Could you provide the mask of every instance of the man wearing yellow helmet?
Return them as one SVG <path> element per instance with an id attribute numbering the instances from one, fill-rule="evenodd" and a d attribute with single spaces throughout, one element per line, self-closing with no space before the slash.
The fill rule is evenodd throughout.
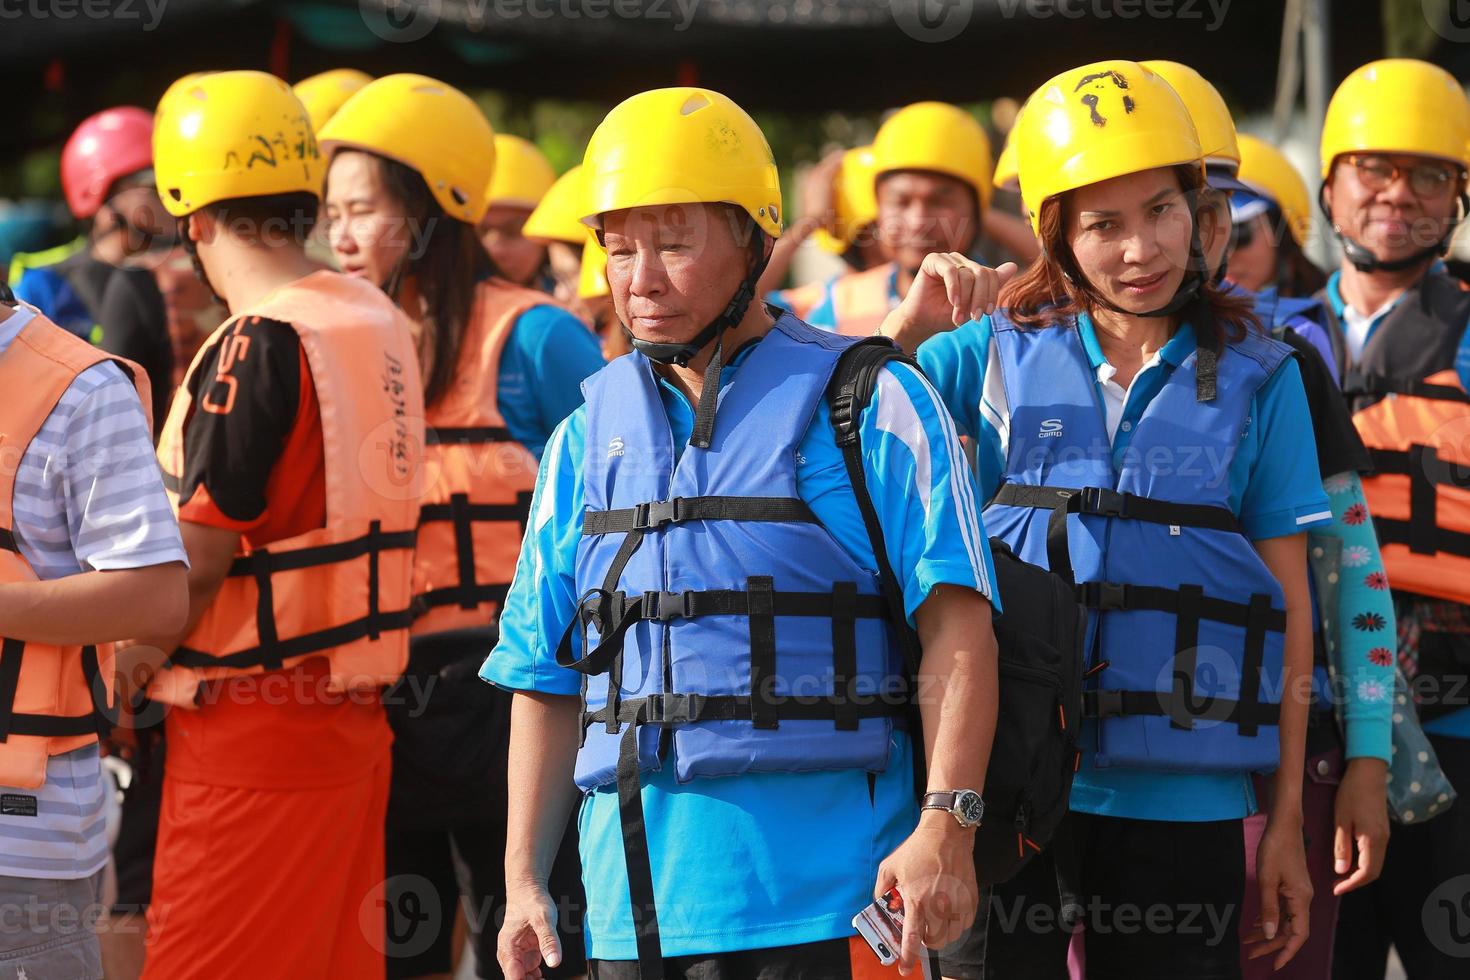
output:
<path id="1" fill-rule="evenodd" d="M 635 347 L 586 383 L 588 401 L 556 431 L 544 457 L 520 565 L 483 678 L 516 691 L 511 741 L 510 904 L 500 938 L 499 964 L 515 980 L 561 960 L 546 883 L 556 836 L 579 790 L 589 958 L 598 978 L 871 976 L 873 954 L 853 933 L 852 918 L 876 896 L 897 887 L 906 911 L 901 961 L 912 970 L 923 943 L 936 948 L 954 938 L 975 913 L 973 842 L 995 714 L 995 648 L 989 620 L 992 573 L 961 447 L 931 388 L 911 365 L 889 362 L 875 372 L 875 401 L 850 424 L 857 442 L 844 457 L 824 392 L 850 342 L 754 303 L 756 284 L 782 224 L 778 172 L 760 128 L 729 98 L 702 88 L 645 91 L 612 109 L 586 148 L 587 219 L 606 248 L 612 302 Z M 934 682 L 919 719 L 904 691 L 901 647 Z M 915 744 L 927 744 L 927 810 L 915 801 Z M 874 518 L 862 518 L 849 466 L 862 467 Z M 861 706 L 854 693 L 889 691 Z"/>
<path id="2" fill-rule="evenodd" d="M 423 441 L 423 399 L 414 362 L 413 326 L 376 286 L 316 267 L 304 251 L 317 211 L 323 164 L 306 111 L 284 82 L 263 72 L 231 71 L 183 79 L 166 92 L 157 109 L 154 155 L 160 193 L 203 277 L 232 313 L 199 351 L 173 403 L 158 450 L 189 558 L 190 613 L 185 633 L 148 639 L 121 655 L 125 676 L 166 706 L 167 757 L 145 977 L 382 976 L 384 935 L 373 896 L 381 890 L 391 735 L 379 692 L 401 674 L 407 657 L 413 545 L 422 477 L 414 457 Z"/>
<path id="3" fill-rule="evenodd" d="M 1073 917 L 1085 926 L 1088 977 L 1157 979 L 1240 976 L 1238 935 L 1245 874 L 1243 821 L 1254 807 L 1249 773 L 1278 767 L 1271 816 L 1258 851 L 1262 916 L 1251 928 L 1254 956 L 1275 952 L 1281 966 L 1305 940 L 1311 887 L 1304 861 L 1300 809 L 1306 703 L 1283 693 L 1311 669 L 1304 531 L 1330 517 L 1312 448 L 1299 440 L 1312 424 L 1291 349 L 1261 335 L 1246 298 L 1229 296 L 1209 281 L 1203 249 L 1215 212 L 1200 205 L 1205 159 L 1191 115 L 1166 81 L 1138 63 L 1111 61 L 1082 66 L 1049 79 L 1028 101 L 1016 138 L 1022 196 L 1041 244 L 1042 256 L 1008 285 L 994 314 L 927 341 L 917 355 L 966 436 L 974 440 L 987 526 L 1023 558 L 1072 579 L 1091 616 L 1081 749 L 1065 833 L 1012 880 L 996 887 L 988 926 L 944 958 L 946 976 L 1055 976 L 1064 971 Z M 1145 937 L 1125 927 L 1118 909 L 1147 910 L 1151 923 Z M 1059 874 L 1077 904 L 1064 916 L 1057 885 Z M 1030 925 L 1044 912 L 1051 929 Z M 983 945 L 983 974 L 973 953 Z M 1194 922 L 1203 908 L 1214 921 Z"/>
<path id="4" fill-rule="evenodd" d="M 516 284 L 552 292 L 554 285 L 546 269 L 547 254 L 545 246 L 523 234 L 523 226 L 535 208 L 554 183 L 555 175 L 550 164 L 538 148 L 527 139 L 499 132 L 495 136 L 495 171 L 486 193 L 487 209 L 478 226 L 483 244 L 503 276 Z"/>
<path id="5" fill-rule="evenodd" d="M 1465 694 L 1470 651 L 1470 493 L 1463 475 L 1470 464 L 1470 403 L 1455 353 L 1470 344 L 1470 295 L 1438 262 L 1466 209 L 1466 170 L 1470 157 L 1470 105 L 1458 80 L 1434 65 L 1409 59 L 1388 59 L 1361 66 L 1341 83 L 1329 105 L 1322 135 L 1322 208 L 1345 253 L 1320 296 L 1333 320 L 1331 332 L 1355 423 L 1378 473 L 1364 482 L 1366 504 L 1373 514 L 1398 621 L 1398 657 L 1410 674 L 1425 732 L 1451 785 L 1463 792 L 1470 783 L 1470 710 Z M 1434 782 L 1420 772 L 1400 780 L 1396 761 L 1390 795 L 1403 825 L 1395 827 L 1380 880 L 1343 900 L 1336 955 L 1340 975 L 1361 976 L 1384 966 L 1390 944 L 1396 947 L 1409 977 L 1458 976 L 1464 968 L 1452 945 L 1433 942 L 1418 914 L 1443 880 L 1470 873 L 1470 818 L 1458 804 L 1440 817 L 1448 798 L 1420 794 Z M 1419 800 L 1403 803 L 1409 789 Z"/>
<path id="6" fill-rule="evenodd" d="M 495 934 L 486 917 L 499 914 L 504 885 L 504 766 L 510 697 L 479 682 L 475 672 L 493 641 L 502 599 L 514 572 L 540 453 L 555 426 L 581 402 L 581 381 L 603 365 L 595 338 L 581 323 L 542 294 L 499 278 L 475 231 L 493 169 L 500 165 L 492 127 L 469 96 L 422 74 L 394 74 L 379 79 L 357 93 L 319 134 L 329 165 L 324 194 L 329 239 L 341 268 L 386 290 L 415 318 L 430 440 L 414 562 L 416 616 L 406 676 L 388 695 L 406 695 L 417 682 L 426 693 L 421 700 L 392 697 L 388 715 L 395 734 L 388 820 L 389 979 L 450 975 L 455 908 L 463 901 L 473 910 L 468 931 L 483 970 L 492 970 Z M 558 901 L 579 906 L 574 839 L 555 879 Z M 442 912 L 417 921 L 403 914 L 416 903 Z M 581 974 L 581 956 L 569 955 L 559 975 Z"/>
<path id="7" fill-rule="evenodd" d="M 924 260 L 930 253 L 969 255 L 981 242 L 983 219 L 991 197 L 992 158 L 989 141 L 979 123 L 966 111 L 945 103 L 923 102 L 900 109 L 881 126 L 872 146 L 877 242 L 893 260 L 834 280 L 805 318 L 813 325 L 851 335 L 871 335 L 908 292 Z"/>

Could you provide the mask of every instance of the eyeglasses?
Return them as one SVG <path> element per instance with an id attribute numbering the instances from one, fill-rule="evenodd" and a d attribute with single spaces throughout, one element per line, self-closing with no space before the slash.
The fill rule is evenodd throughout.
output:
<path id="1" fill-rule="evenodd" d="M 1349 161 L 1355 168 L 1359 181 L 1368 189 L 1375 192 L 1383 191 L 1402 176 L 1406 178 L 1411 192 L 1421 199 L 1437 199 L 1448 193 L 1455 180 L 1464 171 L 1444 163 L 1424 162 L 1403 168 L 1384 156 L 1370 155 L 1348 157 Z"/>

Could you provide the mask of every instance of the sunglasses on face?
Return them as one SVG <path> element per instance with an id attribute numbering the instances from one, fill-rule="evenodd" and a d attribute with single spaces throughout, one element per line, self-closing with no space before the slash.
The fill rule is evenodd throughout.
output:
<path id="1" fill-rule="evenodd" d="M 1381 192 L 1398 180 L 1401 176 L 1405 178 L 1412 193 L 1418 198 L 1429 200 L 1437 199 L 1449 193 L 1461 171 L 1450 164 L 1427 161 L 1403 167 L 1386 157 L 1377 155 L 1349 156 L 1348 161 L 1355 169 L 1359 182 L 1370 191 Z"/>

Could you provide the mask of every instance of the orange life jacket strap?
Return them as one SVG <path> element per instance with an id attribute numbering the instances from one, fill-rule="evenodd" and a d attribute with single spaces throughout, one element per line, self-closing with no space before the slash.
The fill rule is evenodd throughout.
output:
<path id="1" fill-rule="evenodd" d="M 1437 520 L 1437 486 L 1448 486 L 1470 490 L 1470 467 L 1440 459 L 1434 446 L 1413 444 L 1408 451 L 1398 450 L 1369 449 L 1378 475 L 1406 475 L 1410 482 L 1410 516 L 1408 521 L 1374 516 L 1375 529 L 1382 543 L 1406 545 L 1411 553 L 1429 555 L 1444 552 L 1462 557 L 1470 557 L 1470 534 L 1439 527 Z"/>
<path id="2" fill-rule="evenodd" d="M 382 632 L 409 628 L 413 617 L 410 609 L 385 612 L 379 609 L 380 595 L 379 556 L 383 551 L 414 548 L 416 535 L 413 531 L 383 533 L 380 521 L 373 521 L 367 534 L 349 541 L 279 552 L 263 548 L 234 559 L 228 576 L 251 576 L 257 586 L 257 646 L 227 654 L 217 655 L 185 647 L 178 648 L 171 661 L 180 666 L 197 668 L 216 667 L 243 669 L 257 666 L 267 670 L 278 670 L 290 659 L 341 646 L 363 638 L 378 639 Z M 366 616 L 343 624 L 284 640 L 279 637 L 274 608 L 272 574 L 355 560 L 367 556 L 369 563 Z"/>
<path id="3" fill-rule="evenodd" d="M 477 579 L 473 527 L 475 522 L 518 522 L 523 537 L 529 516 L 532 492 L 519 492 L 515 503 L 503 504 L 470 503 L 467 493 L 452 494 L 448 503 L 431 504 L 421 507 L 419 524 L 447 521 L 454 524 L 459 581 L 456 585 L 430 590 L 414 597 L 415 618 L 420 618 L 436 607 L 455 605 L 469 612 L 485 602 L 503 603 L 508 593 L 509 582 L 482 583 Z"/>
<path id="4" fill-rule="evenodd" d="M 462 445 L 489 444 L 516 441 L 508 428 L 491 426 L 473 427 L 454 427 L 443 426 L 426 428 L 425 439 L 427 445 Z"/>
<path id="5" fill-rule="evenodd" d="M 98 693 L 105 690 L 100 674 L 100 666 L 95 646 L 82 646 L 82 669 L 94 702 L 94 710 L 83 715 L 68 716 L 15 713 L 14 709 L 25 653 L 25 642 L 12 638 L 4 638 L 0 643 L 0 743 L 6 742 L 12 736 L 27 736 L 56 738 L 109 733 L 113 719 L 105 703 L 97 704 Z"/>

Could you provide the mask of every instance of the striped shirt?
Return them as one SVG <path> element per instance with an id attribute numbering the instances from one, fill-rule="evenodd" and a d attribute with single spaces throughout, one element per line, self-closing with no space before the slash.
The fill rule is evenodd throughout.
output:
<path id="1" fill-rule="evenodd" d="M 799 944 L 850 936 L 852 915 L 869 902 L 878 864 L 912 832 L 917 822 L 908 736 L 895 731 L 887 768 L 871 777 L 859 770 L 745 774 L 679 785 L 672 764 L 644 776 L 642 796 L 658 901 L 663 952 L 670 956 Z M 978 516 L 974 481 L 950 416 L 920 371 L 896 362 L 880 371 L 873 399 L 858 420 L 865 480 L 882 527 L 888 560 L 900 582 L 909 619 L 940 583 L 992 595 L 993 569 L 988 543 Z M 520 560 L 500 622 L 500 639 L 480 675 L 503 688 L 576 696 L 580 675 L 555 663 L 556 648 L 577 607 L 576 552 L 585 510 L 582 468 L 589 410 L 583 405 L 555 430 L 544 454 Z M 604 786 L 584 797 L 579 824 L 588 909 L 584 920 L 593 959 L 629 959 L 636 956 L 615 786 Z M 794 457 L 798 495 L 852 560 L 872 572 L 877 564 L 823 399 Z M 687 445 L 695 411 L 684 396 L 662 379 L 658 385 L 676 448 Z M 739 384 L 739 367 L 754 345 L 742 348 L 722 373 L 721 386 Z"/>
<path id="2" fill-rule="evenodd" d="M 92 570 L 113 570 L 187 561 L 177 525 L 162 486 L 146 419 L 133 384 L 116 364 L 108 362 L 86 369 L 73 381 L 23 455 L 16 475 L 13 503 L 14 534 L 19 552 L 40 579 L 48 580 Z M 108 857 L 103 810 L 105 785 L 96 744 L 52 757 L 41 789 L 0 788 L 0 793 L 37 798 L 36 816 L 0 814 L 0 876 L 66 879 L 87 877 L 105 865 Z M 0 357 L 34 314 L 21 305 L 0 326 Z"/>

